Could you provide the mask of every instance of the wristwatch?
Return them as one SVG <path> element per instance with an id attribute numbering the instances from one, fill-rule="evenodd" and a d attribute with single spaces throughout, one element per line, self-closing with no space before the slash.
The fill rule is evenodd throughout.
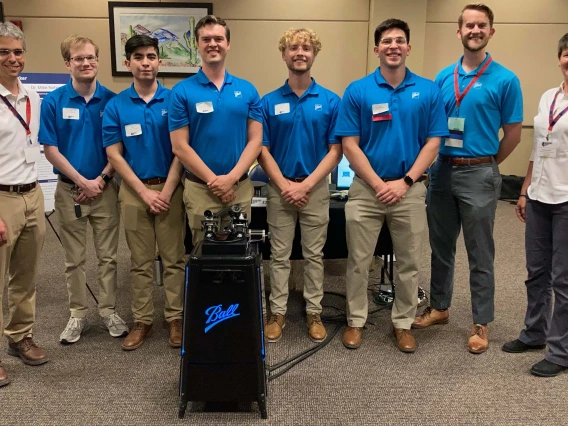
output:
<path id="1" fill-rule="evenodd" d="M 414 184 L 414 180 L 408 175 L 406 175 L 403 179 L 406 184 L 410 187 Z"/>
<path id="2" fill-rule="evenodd" d="M 100 176 L 104 181 L 106 183 L 111 182 L 109 181 L 113 178 L 109 176 L 104 173 L 101 173 Z"/>

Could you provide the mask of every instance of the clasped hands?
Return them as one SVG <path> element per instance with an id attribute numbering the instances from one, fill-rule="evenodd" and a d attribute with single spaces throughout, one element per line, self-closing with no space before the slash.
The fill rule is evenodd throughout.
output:
<path id="1" fill-rule="evenodd" d="M 287 202 L 296 206 L 302 208 L 309 202 L 310 194 L 311 190 L 305 182 L 295 182 L 287 179 L 288 186 L 280 192 L 283 199 Z"/>
<path id="2" fill-rule="evenodd" d="M 77 190 L 77 196 L 73 198 L 76 203 L 84 205 L 88 204 L 95 199 L 99 197 L 102 193 L 106 184 L 104 180 L 100 176 L 92 180 L 85 180 L 84 184 L 79 186 Z"/>
<path id="3" fill-rule="evenodd" d="M 229 175 L 218 175 L 207 183 L 208 188 L 210 189 L 212 193 L 218 197 L 222 203 L 226 204 L 230 203 L 235 200 L 236 196 L 233 186 L 237 183 L 237 180 L 233 178 Z"/>
<path id="4" fill-rule="evenodd" d="M 388 205 L 393 205 L 401 201 L 404 197 L 409 188 L 402 178 L 397 180 L 385 182 L 381 185 L 377 185 L 373 188 L 376 192 L 376 198 L 382 203 Z"/>

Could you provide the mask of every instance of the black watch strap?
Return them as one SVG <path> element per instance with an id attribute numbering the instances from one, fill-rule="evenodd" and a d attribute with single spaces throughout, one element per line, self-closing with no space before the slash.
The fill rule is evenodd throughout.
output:
<path id="1" fill-rule="evenodd" d="M 410 187 L 414 184 L 414 180 L 409 176 L 407 174 L 404 178 L 404 182 Z"/>
<path id="2" fill-rule="evenodd" d="M 100 176 L 104 181 L 106 183 L 111 182 L 109 181 L 113 178 L 109 176 L 104 173 L 101 173 Z"/>

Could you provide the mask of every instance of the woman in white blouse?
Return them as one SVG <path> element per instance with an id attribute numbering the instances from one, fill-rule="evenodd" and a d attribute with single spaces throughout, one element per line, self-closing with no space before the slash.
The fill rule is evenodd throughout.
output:
<path id="1" fill-rule="evenodd" d="M 568 32 L 560 39 L 558 47 L 559 66 L 565 79 L 559 87 L 548 90 L 541 97 L 537 115 L 534 120 L 534 144 L 527 172 L 516 208 L 517 217 L 526 224 L 525 242 L 528 277 L 526 281 L 528 304 L 525 319 L 525 327 L 521 332 L 519 338 L 503 345 L 503 352 L 519 353 L 531 350 L 549 348 L 543 360 L 532 366 L 531 373 L 538 376 L 553 377 L 568 368 Z M 552 298 L 553 291 L 555 298 L 553 307 Z"/>

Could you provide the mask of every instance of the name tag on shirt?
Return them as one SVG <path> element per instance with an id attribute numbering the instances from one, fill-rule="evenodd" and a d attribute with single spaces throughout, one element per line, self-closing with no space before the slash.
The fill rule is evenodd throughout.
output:
<path id="1" fill-rule="evenodd" d="M 283 103 L 275 105 L 274 110 L 275 108 L 275 115 L 287 114 L 290 113 L 290 104 L 288 103 Z"/>
<path id="2" fill-rule="evenodd" d="M 127 137 L 137 136 L 142 134 L 142 129 L 140 124 L 131 124 L 125 126 L 125 132 Z"/>
<path id="3" fill-rule="evenodd" d="M 34 147 L 24 148 L 24 152 L 26 163 L 35 163 L 39 161 L 41 157 L 40 152 L 40 148 L 41 147 L 38 146 Z"/>
<path id="4" fill-rule="evenodd" d="M 538 142 L 537 149 L 537 156 L 545 158 L 556 158 L 559 145 L 558 141 L 549 141 L 543 140 Z"/>
<path id="5" fill-rule="evenodd" d="M 458 148 L 463 148 L 463 142 L 465 123 L 465 118 L 455 117 L 448 118 L 449 138 L 445 138 L 445 146 L 453 147 Z"/>
<path id="6" fill-rule="evenodd" d="M 70 119 L 75 120 L 79 120 L 79 109 L 75 108 L 63 108 L 63 119 L 70 120 Z"/>
<path id="7" fill-rule="evenodd" d="M 200 102 L 196 104 L 196 111 L 199 113 L 210 113 L 214 111 L 213 105 L 212 102 Z"/>
<path id="8" fill-rule="evenodd" d="M 372 107 L 372 114 L 374 115 L 381 114 L 385 112 L 389 111 L 389 107 L 388 103 L 383 103 L 379 104 L 373 104 Z"/>

